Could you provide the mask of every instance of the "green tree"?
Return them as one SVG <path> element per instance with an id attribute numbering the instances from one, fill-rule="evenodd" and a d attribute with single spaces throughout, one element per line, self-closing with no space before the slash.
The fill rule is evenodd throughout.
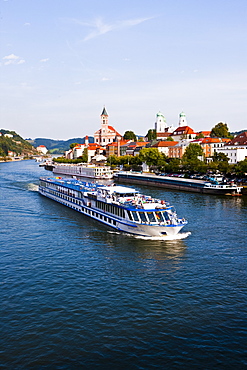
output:
<path id="1" fill-rule="evenodd" d="M 86 148 L 84 148 L 83 155 L 81 156 L 82 162 L 87 163 L 88 161 L 88 149 Z"/>
<path id="2" fill-rule="evenodd" d="M 230 174 L 232 171 L 234 166 L 229 164 L 228 161 L 220 161 L 222 162 L 218 162 L 218 170 L 222 173 L 226 174 Z"/>
<path id="3" fill-rule="evenodd" d="M 145 136 L 147 136 L 149 141 L 156 140 L 157 135 L 156 134 L 156 130 L 154 129 L 149 129 L 147 135 Z"/>
<path id="4" fill-rule="evenodd" d="M 72 149 L 78 145 L 78 143 L 71 143 L 70 146 L 71 150 Z"/>
<path id="5" fill-rule="evenodd" d="M 220 162 L 224 161 L 228 162 L 229 160 L 228 156 L 224 153 L 220 152 L 214 152 L 213 157 L 212 155 L 213 162 Z"/>
<path id="6" fill-rule="evenodd" d="M 203 151 L 202 147 L 198 144 L 196 144 L 190 143 L 186 148 L 185 152 L 183 156 L 183 160 L 197 160 L 200 158 L 197 158 L 203 156 Z"/>
<path id="7" fill-rule="evenodd" d="M 123 137 L 125 140 L 131 140 L 136 141 L 137 139 L 135 133 L 132 131 L 126 131 Z"/>
<path id="8" fill-rule="evenodd" d="M 164 159 L 163 155 L 159 152 L 157 148 L 142 148 L 139 155 L 139 159 L 143 162 L 144 162 L 149 166 L 155 166 L 160 165 L 161 161 L 164 161 Z"/>
<path id="9" fill-rule="evenodd" d="M 226 138 L 230 138 L 232 137 L 229 132 L 227 124 L 222 122 L 220 122 L 214 126 L 211 131 L 210 136 L 211 137 Z"/>
<path id="10" fill-rule="evenodd" d="M 113 166 L 111 165 L 115 166 L 119 165 L 119 158 L 121 158 L 116 156 L 116 155 L 112 155 L 108 157 L 107 160 L 107 164 L 111 166 Z"/>
<path id="11" fill-rule="evenodd" d="M 235 167 L 235 171 L 237 175 L 243 176 L 247 176 L 247 159 L 240 161 Z"/>
<path id="12" fill-rule="evenodd" d="M 218 169 L 218 164 L 219 162 L 212 161 L 210 162 L 209 162 L 207 166 L 209 171 L 212 171 L 214 174 Z"/>
<path id="13" fill-rule="evenodd" d="M 166 169 L 169 172 L 174 173 L 178 173 L 180 171 L 181 165 L 181 159 L 179 158 L 171 158 L 168 163 Z"/>
<path id="14" fill-rule="evenodd" d="M 182 163 L 182 167 L 184 171 L 191 173 L 206 173 L 207 171 L 207 164 L 202 161 L 198 159 L 183 160 L 185 159 L 183 157 Z"/>
<path id="15" fill-rule="evenodd" d="M 131 161 L 132 156 L 128 155 L 123 155 L 125 156 L 120 156 L 119 159 L 119 164 L 122 165 L 129 165 Z"/>
<path id="16" fill-rule="evenodd" d="M 199 159 L 199 158 L 203 156 L 203 151 L 202 147 L 198 144 L 193 144 L 191 143 L 186 149 L 182 159 L 183 170 L 194 173 L 194 172 L 198 172 L 202 173 L 206 172 L 205 166 L 203 161 Z"/>
<path id="17" fill-rule="evenodd" d="M 196 137 L 195 139 L 202 138 L 204 138 L 205 137 L 203 133 L 199 133 Z"/>
<path id="18" fill-rule="evenodd" d="M 168 137 L 167 137 L 166 141 L 174 141 L 174 139 L 170 136 Z"/>

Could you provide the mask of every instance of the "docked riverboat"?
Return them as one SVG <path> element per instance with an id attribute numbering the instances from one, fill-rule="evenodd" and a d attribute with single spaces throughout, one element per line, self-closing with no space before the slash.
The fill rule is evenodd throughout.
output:
<path id="1" fill-rule="evenodd" d="M 110 168 L 109 166 L 99 166 L 80 164 L 55 164 L 53 168 L 53 173 L 57 175 L 63 175 L 81 177 L 88 178 L 103 179 L 107 180 L 113 178 L 113 172 Z"/>
<path id="2" fill-rule="evenodd" d="M 175 236 L 188 222 L 184 219 L 178 218 L 176 211 L 168 202 L 140 194 L 137 190 L 129 187 L 112 185 L 107 186 L 94 183 L 81 181 L 73 178 L 69 179 L 67 178 L 49 177 L 51 178 L 42 177 L 40 180 L 39 190 L 40 194 L 58 202 L 107 225 L 116 230 L 145 237 L 154 237 Z"/>
<path id="3" fill-rule="evenodd" d="M 114 175 L 114 181 L 122 183 L 135 184 L 141 184 L 145 185 L 161 187 L 170 189 L 194 192 L 206 194 L 225 195 L 238 195 L 242 192 L 242 187 L 232 183 L 228 184 L 223 184 L 216 181 L 209 181 L 168 176 L 159 176 L 154 174 L 126 172 L 119 172 Z"/>

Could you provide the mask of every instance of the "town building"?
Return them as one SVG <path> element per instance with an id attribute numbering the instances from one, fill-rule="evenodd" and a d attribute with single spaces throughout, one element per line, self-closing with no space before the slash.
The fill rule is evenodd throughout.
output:
<path id="1" fill-rule="evenodd" d="M 204 158 L 209 158 L 213 156 L 215 151 L 216 151 L 215 148 L 218 147 L 222 147 L 231 139 L 217 138 L 206 137 L 204 138 L 199 138 L 192 141 L 190 142 L 193 144 L 198 144 L 202 147 L 203 151 Z"/>
<path id="2" fill-rule="evenodd" d="M 95 155 L 99 155 L 104 153 L 105 149 L 98 144 L 94 143 L 89 143 L 89 140 L 87 135 L 85 138 L 85 143 L 83 144 L 77 144 L 76 146 L 69 150 L 65 152 L 65 157 L 68 159 L 76 159 L 82 156 L 83 156 L 85 148 L 86 150 L 87 148 L 88 162 L 89 164 Z"/>
<path id="3" fill-rule="evenodd" d="M 199 137 L 200 133 L 201 134 L 205 137 L 209 137 L 211 133 L 211 131 L 200 131 L 197 133 Z"/>
<path id="4" fill-rule="evenodd" d="M 168 153 L 168 157 L 173 158 L 180 158 L 180 160 L 183 156 L 187 147 L 191 142 L 191 140 L 180 140 L 176 145 L 172 146 L 169 147 Z"/>
<path id="5" fill-rule="evenodd" d="M 109 144 L 106 145 L 106 156 L 108 157 L 112 155 L 119 156 L 121 155 L 121 148 L 122 146 L 127 144 L 131 142 L 131 140 L 117 140 L 117 142 L 113 142 Z"/>
<path id="6" fill-rule="evenodd" d="M 115 141 L 123 139 L 122 138 L 122 136 L 117 132 L 115 128 L 109 125 L 108 120 L 108 115 L 105 107 L 104 106 L 101 116 L 101 128 L 94 133 L 94 139 L 95 143 L 103 147 L 106 147 L 106 145 Z"/>
<path id="7" fill-rule="evenodd" d="M 167 156 L 169 156 L 169 149 L 175 146 L 180 142 L 177 141 L 159 141 L 153 145 L 152 144 L 152 148 L 157 148 L 159 152 L 165 154 Z"/>
<path id="8" fill-rule="evenodd" d="M 36 149 L 37 151 L 45 155 L 47 154 L 48 150 L 46 147 L 47 146 L 41 145 L 39 145 Z"/>
<path id="9" fill-rule="evenodd" d="M 219 152 L 224 153 L 229 159 L 229 163 L 231 164 L 235 164 L 247 158 L 247 131 L 245 131 L 236 136 L 234 139 L 228 141 L 224 146 L 214 148 L 216 152 Z"/>
<path id="10" fill-rule="evenodd" d="M 193 129 L 188 126 L 180 126 L 172 133 L 171 137 L 176 141 L 187 140 L 192 140 L 196 138 L 197 134 L 198 133 L 195 133 Z"/>
<path id="11" fill-rule="evenodd" d="M 8 151 L 8 156 L 11 157 L 15 157 L 16 155 L 16 153 L 12 151 Z"/>
<path id="12" fill-rule="evenodd" d="M 141 149 L 146 147 L 148 143 L 149 142 L 130 142 L 127 147 L 126 150 L 126 155 L 130 155 L 133 156 L 138 155 Z"/>

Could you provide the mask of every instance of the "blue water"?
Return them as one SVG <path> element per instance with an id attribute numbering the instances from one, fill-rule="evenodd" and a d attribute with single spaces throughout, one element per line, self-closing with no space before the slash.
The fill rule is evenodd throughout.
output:
<path id="1" fill-rule="evenodd" d="M 168 200 L 175 206 L 180 217 L 185 217 L 189 222 L 183 231 L 192 233 L 186 239 L 169 241 L 140 239 L 113 232 L 103 225 L 39 195 L 37 189 L 39 175 L 51 175 L 32 160 L 13 163 L 0 163 L 0 365 L 2 369 L 243 369 L 247 367 L 247 197 L 223 197 L 171 191 L 145 187 L 140 188 L 144 193 Z"/>

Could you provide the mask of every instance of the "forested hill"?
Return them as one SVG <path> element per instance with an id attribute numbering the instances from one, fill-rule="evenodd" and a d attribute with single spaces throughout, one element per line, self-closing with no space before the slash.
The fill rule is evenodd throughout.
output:
<path id="1" fill-rule="evenodd" d="M 11 152 L 15 153 L 15 155 L 21 155 L 28 156 L 34 154 L 36 154 L 36 150 L 34 149 L 30 143 L 25 140 L 18 134 L 14 131 L 10 131 L 5 129 L 0 129 L 0 157 L 4 157 L 8 156 L 8 153 Z M 5 136 L 6 134 L 10 136 Z"/>
<path id="2" fill-rule="evenodd" d="M 70 149 L 70 144 L 74 143 L 83 144 L 85 143 L 85 137 L 83 138 L 74 138 L 66 140 L 67 141 L 61 140 L 56 140 L 44 138 L 37 138 L 33 140 L 31 139 L 27 139 L 29 143 L 33 145 L 36 149 L 39 145 L 43 145 L 52 153 L 57 153 L 65 151 Z M 93 137 L 89 137 L 89 141 L 90 143 L 94 142 L 94 138 Z"/>

